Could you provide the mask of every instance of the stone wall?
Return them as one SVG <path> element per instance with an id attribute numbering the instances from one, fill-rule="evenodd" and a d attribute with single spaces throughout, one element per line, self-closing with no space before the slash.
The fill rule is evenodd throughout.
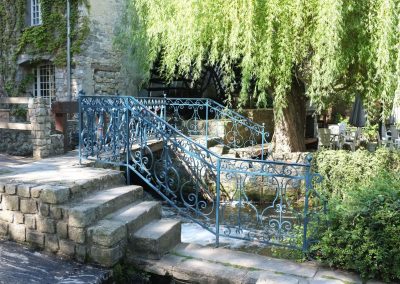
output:
<path id="1" fill-rule="evenodd" d="M 33 148 L 31 140 L 32 140 L 32 136 L 30 131 L 26 131 L 10 129 L 0 129 L 0 151 L 11 155 L 24 156 L 31 156 L 33 152 Z"/>
<path id="2" fill-rule="evenodd" d="M 72 94 L 75 100 L 79 91 L 82 90 L 88 95 L 99 94 L 108 94 L 112 95 L 118 93 L 126 95 L 134 95 L 136 90 L 133 88 L 127 88 L 127 82 L 130 78 L 121 72 L 122 61 L 121 56 L 116 50 L 113 43 L 116 28 L 121 18 L 125 2 L 123 0 L 105 1 L 89 0 L 90 10 L 82 9 L 81 13 L 88 15 L 89 21 L 90 32 L 81 49 L 82 53 L 74 55 L 73 59 L 74 65 L 71 76 L 72 84 Z M 57 73 L 56 85 L 61 86 L 57 90 L 57 100 L 67 100 L 66 79 L 66 74 L 65 70 L 59 69 Z"/>
<path id="3" fill-rule="evenodd" d="M 50 108 L 46 104 L 46 100 L 39 98 L 30 98 L 28 106 L 31 125 L 32 135 L 33 158 L 40 159 L 51 156 L 61 154 L 64 152 L 64 136 L 61 134 L 51 134 L 51 127 L 52 121 L 51 112 Z"/>

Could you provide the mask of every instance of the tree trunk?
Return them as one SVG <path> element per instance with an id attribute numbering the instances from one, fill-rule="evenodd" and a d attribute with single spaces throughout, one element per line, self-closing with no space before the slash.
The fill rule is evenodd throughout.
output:
<path id="1" fill-rule="evenodd" d="M 305 95 L 305 87 L 303 82 L 293 77 L 291 92 L 287 99 L 287 106 L 283 111 L 283 117 L 280 119 L 275 119 L 274 135 L 273 140 L 275 144 L 275 152 L 301 152 L 305 151 L 305 133 L 306 111 L 306 103 L 307 99 Z"/>

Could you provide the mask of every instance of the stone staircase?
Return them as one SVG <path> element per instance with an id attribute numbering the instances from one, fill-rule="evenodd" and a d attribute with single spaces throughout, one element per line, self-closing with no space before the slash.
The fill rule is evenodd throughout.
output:
<path id="1" fill-rule="evenodd" d="M 181 231 L 180 221 L 171 219 L 161 219 L 161 203 L 151 200 L 145 195 L 141 186 L 132 185 L 126 186 L 120 172 L 116 171 L 75 166 L 76 175 L 71 174 L 70 180 L 61 177 L 57 183 L 36 181 L 35 183 L 28 179 L 3 179 L 0 175 L 0 238 L 7 238 L 18 242 L 27 243 L 36 247 L 82 261 L 93 262 L 106 267 L 113 266 L 127 254 L 140 256 L 151 259 L 158 259 L 179 243 Z"/>

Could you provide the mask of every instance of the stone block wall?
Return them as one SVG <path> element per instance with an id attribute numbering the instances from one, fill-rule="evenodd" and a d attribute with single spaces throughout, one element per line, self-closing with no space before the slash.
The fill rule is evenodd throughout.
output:
<path id="1" fill-rule="evenodd" d="M 57 191 L 50 190 L 48 187 L 28 184 L 0 183 L 0 237 L 6 237 L 18 242 L 27 242 L 34 245 L 52 252 L 60 251 L 63 247 L 63 242 L 58 240 L 66 236 L 66 228 L 63 227 L 61 222 L 56 221 L 61 220 L 63 216 L 63 210 L 55 205 L 61 198 L 68 199 L 69 191 L 69 187 L 57 186 Z"/>
<path id="2" fill-rule="evenodd" d="M 0 151 L 11 155 L 24 156 L 31 156 L 33 152 L 33 148 L 31 140 L 32 140 L 32 136 L 30 131 L 17 130 L 11 129 L 0 129 Z"/>
<path id="3" fill-rule="evenodd" d="M 51 111 L 47 105 L 45 99 L 37 98 L 30 98 L 28 106 L 29 110 L 29 114 L 31 125 L 32 138 L 33 156 L 36 159 L 40 159 L 54 155 L 62 154 L 64 147 L 64 138 L 62 134 L 58 134 L 54 135 L 51 134 L 51 126 L 52 122 Z"/>
<path id="4" fill-rule="evenodd" d="M 66 185 L 38 184 L 32 184 L 25 182 L 16 182 L 0 181 L 0 239 L 9 239 L 14 241 L 31 245 L 53 253 L 56 253 L 82 261 L 86 261 L 88 257 L 91 244 L 86 228 L 75 226 L 69 222 L 70 209 L 75 203 L 69 203 L 73 200 L 91 192 L 98 191 L 119 185 L 124 182 L 123 176 L 118 172 L 110 171 L 107 175 L 88 180 L 84 180 Z"/>
<path id="5" fill-rule="evenodd" d="M 4 121 L 8 122 L 9 121 L 10 111 L 9 109 L 0 109 L 0 121 Z"/>

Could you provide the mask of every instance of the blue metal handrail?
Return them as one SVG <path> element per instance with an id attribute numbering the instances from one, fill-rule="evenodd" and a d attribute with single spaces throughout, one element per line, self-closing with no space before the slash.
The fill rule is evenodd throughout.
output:
<path id="1" fill-rule="evenodd" d="M 310 223 L 318 219 L 319 206 L 314 200 L 311 208 L 308 201 L 313 198 L 319 201 L 319 194 L 313 189 L 312 181 L 320 179 L 312 172 L 309 159 L 304 164 L 252 159 L 229 158 L 212 152 L 207 146 L 199 143 L 185 134 L 179 129 L 167 122 L 167 101 L 155 102 L 148 99 L 140 101 L 132 97 L 114 96 L 79 96 L 80 128 L 79 151 L 80 159 L 91 159 L 100 162 L 125 167 L 128 182 L 131 171 L 141 178 L 152 190 L 156 192 L 175 209 L 214 234 L 218 246 L 220 236 L 249 240 L 307 250 L 312 238 L 308 229 Z M 304 196 L 304 208 L 297 208 L 292 202 L 291 191 Z M 152 143 L 162 143 L 162 148 L 159 152 L 152 151 Z M 261 194 L 262 199 L 257 200 L 250 196 Z M 269 201 L 262 196 L 264 190 L 269 197 Z"/>
<path id="2" fill-rule="evenodd" d="M 246 148 L 246 152 L 253 158 L 258 156 L 261 160 L 265 159 L 267 153 L 265 150 L 269 133 L 265 131 L 265 124 L 261 125 L 226 107 L 208 98 L 169 98 L 165 97 L 140 97 L 138 100 L 152 110 L 158 112 L 159 116 L 168 121 L 183 133 L 192 136 L 200 136 L 205 139 L 203 143 L 207 148 L 209 143 L 214 141 L 228 149 Z M 224 134 L 218 133 L 220 130 L 212 132 L 212 128 L 223 129 Z M 203 118 L 200 117 L 200 112 L 203 112 Z M 255 149 L 258 144 L 260 149 Z M 189 113 L 189 117 L 184 117 Z"/>

